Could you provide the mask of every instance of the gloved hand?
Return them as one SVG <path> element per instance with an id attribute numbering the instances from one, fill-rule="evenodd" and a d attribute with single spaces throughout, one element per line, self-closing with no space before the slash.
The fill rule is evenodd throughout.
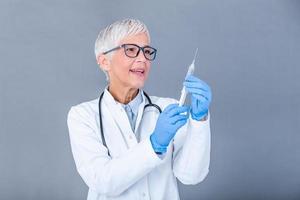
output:
<path id="1" fill-rule="evenodd" d="M 188 75 L 190 76 L 187 76 L 183 84 L 188 92 L 191 93 L 191 117 L 195 120 L 199 121 L 208 114 L 209 105 L 210 105 L 212 97 L 212 93 L 210 87 L 203 81 L 196 77 L 192 75 Z"/>
<path id="2" fill-rule="evenodd" d="M 154 132 L 151 134 L 150 138 L 152 146 L 155 152 L 159 153 L 163 153 L 166 152 L 168 145 L 175 135 L 178 129 L 184 125 L 187 121 L 188 117 L 188 114 L 179 114 L 184 112 L 188 112 L 189 108 L 188 106 L 180 106 L 179 108 L 178 104 L 169 104 L 171 105 L 167 106 L 159 116 L 156 125 Z"/>

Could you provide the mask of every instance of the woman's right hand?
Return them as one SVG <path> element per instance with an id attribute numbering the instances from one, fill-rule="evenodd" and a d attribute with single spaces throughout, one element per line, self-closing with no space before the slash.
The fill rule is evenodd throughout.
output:
<path id="1" fill-rule="evenodd" d="M 152 146 L 155 152 L 162 153 L 166 152 L 168 146 L 171 140 L 172 140 L 176 133 L 179 128 L 186 124 L 188 117 L 188 113 L 189 107 L 187 106 L 180 106 L 177 104 L 171 104 L 165 108 L 158 118 L 155 129 L 150 138 Z M 182 113 L 186 112 L 186 114 L 182 114 Z"/>

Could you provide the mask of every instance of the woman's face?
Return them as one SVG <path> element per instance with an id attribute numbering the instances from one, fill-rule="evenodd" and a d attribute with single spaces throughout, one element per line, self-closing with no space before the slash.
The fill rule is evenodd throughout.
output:
<path id="1" fill-rule="evenodd" d="M 114 52 L 107 71 L 108 71 L 110 80 L 110 84 L 118 85 L 120 87 L 133 88 L 137 89 L 143 87 L 148 75 L 150 69 L 151 61 L 147 60 L 144 55 L 141 49 L 139 54 L 136 58 L 131 58 L 125 55 L 124 48 L 120 48 Z M 135 44 L 142 47 L 149 45 L 149 40 L 146 33 L 142 33 L 135 35 L 126 37 L 120 41 L 119 45 L 126 44 Z"/>

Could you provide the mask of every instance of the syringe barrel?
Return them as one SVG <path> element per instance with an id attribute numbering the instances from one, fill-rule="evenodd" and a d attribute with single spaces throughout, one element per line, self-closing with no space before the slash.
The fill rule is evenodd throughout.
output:
<path id="1" fill-rule="evenodd" d="M 184 86 L 181 92 L 181 96 L 179 102 L 179 106 L 182 106 L 184 104 L 187 94 L 185 87 L 186 86 Z"/>

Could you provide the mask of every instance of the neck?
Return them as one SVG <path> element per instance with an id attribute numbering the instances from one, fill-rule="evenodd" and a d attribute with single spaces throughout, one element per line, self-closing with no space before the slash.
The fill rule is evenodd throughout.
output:
<path id="1" fill-rule="evenodd" d="M 112 96 L 113 96 L 115 100 L 123 104 L 127 104 L 137 96 L 139 90 L 135 88 L 126 88 L 118 87 L 112 84 L 109 84 L 108 90 Z"/>

